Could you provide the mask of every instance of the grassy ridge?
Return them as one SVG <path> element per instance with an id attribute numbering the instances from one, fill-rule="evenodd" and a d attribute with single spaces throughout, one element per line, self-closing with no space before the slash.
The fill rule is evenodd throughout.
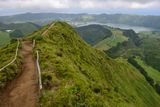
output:
<path id="1" fill-rule="evenodd" d="M 40 64 L 42 72 L 42 76 L 43 86 L 42 95 L 40 98 L 40 103 L 42 107 L 53 107 L 51 106 L 60 107 L 64 106 L 75 107 L 85 106 L 92 107 L 131 107 L 135 106 L 140 107 L 158 107 L 160 104 L 160 98 L 150 85 L 146 82 L 142 75 L 133 67 L 125 61 L 115 61 L 111 59 L 104 53 L 94 49 L 83 41 L 75 31 L 72 27 L 65 23 L 61 22 L 56 22 L 55 24 L 43 38 L 40 34 L 44 31 L 45 28 L 37 32 L 29 37 L 36 39 L 36 45 L 34 51 L 39 50 L 40 56 Z"/>

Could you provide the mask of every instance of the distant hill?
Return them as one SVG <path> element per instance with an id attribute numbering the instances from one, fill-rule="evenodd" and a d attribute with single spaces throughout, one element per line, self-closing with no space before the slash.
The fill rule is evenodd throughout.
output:
<path id="1" fill-rule="evenodd" d="M 151 32 L 142 32 L 138 34 L 132 30 L 127 30 L 109 27 L 108 26 L 98 25 L 100 26 L 104 28 L 104 27 L 111 32 L 112 32 L 112 35 L 103 39 L 99 39 L 98 43 L 92 44 L 92 42 L 87 42 L 89 43 L 99 50 L 105 51 L 109 56 L 116 59 L 121 57 L 125 59 L 127 59 L 134 65 L 132 66 L 138 67 L 145 77 L 148 82 L 153 86 L 158 93 L 160 93 L 160 88 L 159 90 L 160 84 L 160 82 L 157 75 L 160 75 L 160 67 L 159 69 L 160 61 L 160 47 L 160 32 L 155 31 Z M 102 34 L 100 33 L 98 33 L 92 32 L 92 29 L 96 29 L 95 32 L 97 29 L 97 32 L 101 30 L 94 26 L 90 26 L 90 29 L 87 29 L 87 26 L 84 26 L 80 28 L 82 29 L 83 27 L 83 35 L 88 35 L 84 32 L 88 31 L 87 32 L 91 31 L 90 34 L 91 36 L 91 34 L 94 35 L 90 38 L 92 39 L 92 37 L 97 38 L 102 36 Z M 83 38 L 86 42 L 88 39 L 83 37 Z M 105 35 L 106 31 L 103 35 Z"/>
<path id="2" fill-rule="evenodd" d="M 84 26 L 76 28 L 78 33 L 79 33 L 82 38 L 88 43 L 92 45 L 94 45 L 101 41 L 105 38 L 111 37 L 112 36 L 112 32 L 108 29 L 103 26 L 99 25 L 87 25 L 89 26 Z"/>
<path id="3" fill-rule="evenodd" d="M 128 53 L 127 55 L 127 51 L 129 51 L 131 50 L 129 49 L 133 49 L 137 48 L 138 44 L 139 46 L 141 42 L 141 40 L 138 35 L 137 33 L 136 33 L 132 30 L 120 30 L 123 32 L 123 36 L 129 37 L 128 38 L 128 40 L 117 44 L 118 45 L 114 46 L 108 50 L 106 50 L 107 53 L 110 57 L 115 58 L 121 56 L 122 54 L 126 57 L 128 57 L 130 55 L 129 52 Z M 136 52 L 135 53 L 136 55 Z"/>
<path id="4" fill-rule="evenodd" d="M 0 23 L 0 31 L 11 30 L 20 30 L 21 31 L 23 36 L 28 34 L 40 28 L 40 26 L 30 22 L 25 22 L 27 23 L 16 23 L 6 24 Z"/>
<path id="5" fill-rule="evenodd" d="M 125 57 L 126 58 L 133 56 L 140 56 L 146 63 L 159 71 L 160 71 L 159 63 L 160 61 L 160 46 L 159 48 L 160 44 L 160 36 L 159 38 L 160 32 L 142 32 L 138 34 L 131 33 L 135 35 L 132 35 L 134 39 L 127 41 L 117 45 L 118 46 L 113 47 L 110 49 L 106 51 L 108 55 L 115 58 L 121 56 Z M 132 34 L 127 33 L 130 35 Z M 136 36 L 138 35 L 139 37 Z"/>
<path id="6" fill-rule="evenodd" d="M 107 50 L 111 48 L 116 45 L 125 41 L 128 41 L 128 39 L 132 39 L 134 40 L 138 39 L 135 37 L 134 39 L 134 33 L 136 33 L 132 30 L 129 30 L 127 31 L 118 28 L 114 28 L 104 25 L 98 25 L 90 24 L 92 25 L 88 25 L 79 27 L 76 28 L 78 33 L 79 33 L 82 38 L 88 43 L 92 45 L 96 48 L 100 50 L 106 51 Z M 125 33 L 123 32 L 125 31 Z"/>
<path id="7" fill-rule="evenodd" d="M 27 22 L 25 23 L 16 23 L 6 24 L 0 23 L 0 46 L 2 46 L 8 43 L 10 43 L 8 42 L 12 39 L 14 39 L 25 36 L 33 32 L 34 31 L 35 31 L 40 28 L 41 28 L 40 26 L 33 23 Z"/>
<path id="8" fill-rule="evenodd" d="M 129 37 L 128 37 L 123 34 L 123 30 L 115 28 L 107 27 L 109 26 L 103 26 L 108 29 L 112 32 L 112 36 L 110 37 L 105 38 L 101 41 L 94 45 L 94 47 L 100 50 L 103 50 L 104 51 L 109 49 L 115 46 L 120 43 L 125 42 L 123 41 L 128 41 Z"/>
<path id="9" fill-rule="evenodd" d="M 88 22 L 95 22 L 104 24 L 105 23 L 122 24 L 134 26 L 137 26 L 148 27 L 156 29 L 160 29 L 160 23 L 159 25 L 160 20 L 160 16 L 145 16 L 137 15 L 119 14 L 73 14 L 55 13 L 24 13 L 26 14 L 21 14 L 9 16 L 1 16 L 0 18 L 0 22 L 5 23 L 16 23 L 33 22 L 41 25 L 46 24 L 54 20 L 63 20 L 71 22 L 87 23 Z"/>

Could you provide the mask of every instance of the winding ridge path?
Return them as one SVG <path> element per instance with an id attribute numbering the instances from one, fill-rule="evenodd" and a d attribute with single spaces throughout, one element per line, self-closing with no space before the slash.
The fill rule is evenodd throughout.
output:
<path id="1" fill-rule="evenodd" d="M 42 34 L 42 36 L 46 35 L 50 29 L 54 26 L 55 23 L 53 23 L 46 29 L 48 30 L 45 30 Z"/>
<path id="2" fill-rule="evenodd" d="M 22 50 L 21 48 L 20 53 L 22 56 L 22 72 L 19 77 L 18 77 L 10 83 L 9 82 L 8 86 L 4 92 L 0 97 L 0 107 L 36 107 L 38 103 L 38 93 L 39 95 L 38 86 L 38 73 L 37 75 L 35 60 L 33 58 L 32 54 L 32 50 L 33 46 L 31 41 L 23 41 L 22 44 Z"/>

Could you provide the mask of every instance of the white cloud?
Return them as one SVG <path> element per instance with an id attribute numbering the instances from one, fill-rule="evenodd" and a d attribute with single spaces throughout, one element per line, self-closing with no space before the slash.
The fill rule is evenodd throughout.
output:
<path id="1" fill-rule="evenodd" d="M 160 0 L 0 0 L 0 9 L 3 8 L 3 9 L 8 8 L 27 8 L 44 9 L 52 8 L 59 9 L 71 9 L 75 8 L 86 9 L 110 9 L 124 8 L 133 9 L 150 8 L 160 8 Z"/>

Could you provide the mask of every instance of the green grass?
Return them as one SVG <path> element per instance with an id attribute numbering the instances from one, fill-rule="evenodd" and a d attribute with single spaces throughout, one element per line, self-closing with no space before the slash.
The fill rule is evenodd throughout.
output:
<path id="1" fill-rule="evenodd" d="M 135 59 L 138 63 L 139 65 L 140 63 L 141 67 L 143 67 L 146 72 L 147 72 L 150 77 L 154 79 L 154 81 L 159 82 L 160 84 L 160 72 L 150 66 L 149 66 L 142 60 L 138 57 Z"/>
<path id="2" fill-rule="evenodd" d="M 133 56 L 137 56 L 141 57 L 142 60 L 148 65 L 159 71 L 160 71 L 160 40 L 160 32 L 142 32 L 138 34 L 139 38 L 136 36 L 138 35 L 132 32 L 128 32 L 127 35 L 128 35 L 130 39 L 126 42 L 125 40 L 123 43 L 118 43 L 118 45 L 113 47 L 106 51 L 105 52 L 111 57 L 116 58 L 122 56 L 125 58 L 131 57 Z M 135 40 L 133 39 L 134 37 L 136 38 Z"/>
<path id="3" fill-rule="evenodd" d="M 20 66 L 21 64 L 21 57 L 19 54 L 17 57 L 17 60 L 13 63 L 4 69 L 5 70 L 0 71 L 0 90 L 4 88 L 8 82 L 15 78 L 20 72 L 21 70 Z M 0 68 L 1 68 L 13 60 L 15 55 L 17 45 L 17 41 L 11 41 L 11 43 L 6 46 L 2 48 L 0 48 L 0 54 L 1 52 L 0 59 Z"/>
<path id="4" fill-rule="evenodd" d="M 103 26 L 99 25 L 87 25 L 89 26 L 84 26 L 76 28 L 76 30 L 85 41 L 90 44 L 94 46 L 96 44 L 101 41 L 105 38 L 110 37 L 112 36 L 112 32 L 108 29 Z"/>
<path id="5" fill-rule="evenodd" d="M 141 74 L 132 66 L 125 61 L 116 61 L 110 58 L 104 53 L 93 48 L 89 45 L 84 42 L 70 25 L 62 22 L 56 22 L 55 24 L 43 38 L 41 34 L 47 27 L 44 28 L 36 32 L 28 38 L 31 39 L 36 38 L 36 45 L 34 51 L 34 56 L 37 49 L 40 55 L 40 64 L 42 72 L 42 80 L 43 86 L 42 95 L 40 96 L 39 103 L 42 107 L 65 107 L 63 106 L 72 107 L 118 107 L 159 107 L 160 103 L 160 97 L 154 90 L 147 82 Z"/>
<path id="6" fill-rule="evenodd" d="M 145 34 L 143 34 L 147 36 L 144 37 L 144 35 L 142 39 L 143 39 L 142 43 L 139 47 L 141 48 L 144 53 L 144 57 L 143 59 L 146 63 L 159 71 L 160 71 L 160 65 L 159 67 L 160 63 L 160 38 L 157 37 L 159 36 L 153 35 L 148 36 Z M 142 35 L 141 33 L 140 37 Z"/>
<path id="7" fill-rule="evenodd" d="M 9 33 L 0 31 L 0 47 L 5 45 L 9 43 L 11 39 L 10 38 Z"/>
<path id="8" fill-rule="evenodd" d="M 160 38 L 160 32 L 156 31 L 150 32 L 152 31 L 147 31 L 143 32 L 140 32 L 139 35 L 141 38 L 149 38 L 147 37 L 156 38 Z"/>
<path id="9" fill-rule="evenodd" d="M 96 44 L 94 47 L 100 50 L 107 50 L 113 47 L 114 46 L 115 46 L 119 43 L 121 43 L 128 40 L 128 38 L 123 35 L 123 32 L 117 29 L 112 28 L 110 29 L 112 32 L 112 36 L 105 39 Z"/>

